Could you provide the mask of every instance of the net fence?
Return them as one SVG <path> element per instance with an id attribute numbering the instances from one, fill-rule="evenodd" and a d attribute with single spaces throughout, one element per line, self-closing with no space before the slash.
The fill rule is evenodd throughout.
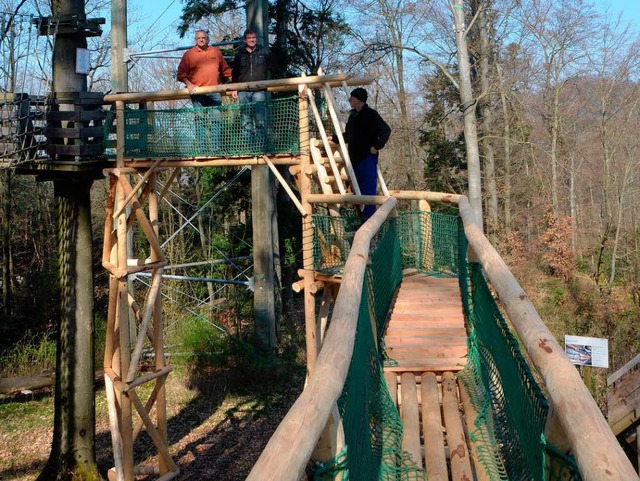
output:
<path id="1" fill-rule="evenodd" d="M 166 157 L 170 158 L 251 156 L 266 154 L 299 154 L 298 102 L 297 95 L 260 102 L 234 103 L 213 107 L 153 110 L 128 108 L 124 110 L 125 131 L 124 154 L 126 158 L 143 158 Z M 111 111 L 105 124 L 105 149 L 108 156 L 114 156 L 116 135 L 115 112 Z"/>
<path id="2" fill-rule="evenodd" d="M 0 168 L 11 167 L 46 156 L 44 130 L 47 99 L 51 89 L 51 54 L 55 40 L 56 29 L 53 25 L 46 33 L 47 37 L 39 36 L 34 16 L 20 13 L 22 3 L 17 8 L 11 9 L 0 6 Z"/>

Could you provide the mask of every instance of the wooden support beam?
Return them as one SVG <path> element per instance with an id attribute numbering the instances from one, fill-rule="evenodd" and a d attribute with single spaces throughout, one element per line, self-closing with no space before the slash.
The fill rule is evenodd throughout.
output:
<path id="1" fill-rule="evenodd" d="M 149 435 L 152 439 L 158 451 L 164 462 L 170 466 L 170 471 L 177 472 L 179 468 L 175 464 L 164 441 L 158 432 L 141 401 L 134 390 L 128 392 L 128 395 L 143 421 Z"/>
<path id="2" fill-rule="evenodd" d="M 449 454 L 451 469 L 451 479 L 455 481 L 469 480 L 473 479 L 468 447 L 466 441 L 458 406 L 457 385 L 454 375 L 450 372 L 443 373 L 442 387 L 443 391 L 442 402 L 444 419 L 447 432 L 446 438 L 449 449 Z"/>
<path id="3" fill-rule="evenodd" d="M 128 194 L 124 202 L 124 205 L 119 205 L 117 210 L 115 214 L 113 214 L 114 218 L 117 218 L 126 208 L 129 203 L 146 182 L 150 176 L 154 173 L 158 165 L 161 161 L 159 158 L 152 166 L 152 167 L 147 170 L 143 176 Z M 123 172 L 117 168 L 113 170 L 113 174 L 119 177 Z"/>
<path id="4" fill-rule="evenodd" d="M 338 75 L 322 75 L 270 80 L 255 82 L 229 83 L 215 86 L 199 87 L 198 92 L 204 94 L 217 92 L 224 93 L 241 90 L 296 91 L 299 86 L 306 85 L 318 88 L 326 84 L 338 85 L 344 81 L 361 85 L 369 84 L 374 80 L 370 77 L 354 78 L 350 75 L 340 74 Z M 191 95 L 188 88 L 176 90 L 165 90 L 150 92 L 134 92 L 110 94 L 104 97 L 104 103 L 120 102 L 135 103 L 150 101 L 188 99 Z"/>
<path id="5" fill-rule="evenodd" d="M 131 202 L 132 208 L 139 223 L 151 247 L 151 256 L 154 261 L 167 261 L 163 253 L 157 237 L 139 202 L 134 196 Z M 125 175 L 118 176 L 118 180 L 123 189 L 125 194 L 129 194 L 132 189 Z M 124 263 L 126 267 L 126 259 Z"/>
<path id="6" fill-rule="evenodd" d="M 401 378 L 402 399 L 401 406 L 401 415 L 403 427 L 403 431 L 402 450 L 410 453 L 412 459 L 418 468 L 422 470 L 422 457 L 420 443 L 420 433 L 418 403 L 416 380 L 414 373 L 402 373 Z"/>
<path id="7" fill-rule="evenodd" d="M 447 464 L 445 454 L 442 417 L 440 403 L 438 386 L 436 374 L 432 372 L 422 372 L 421 377 L 422 421 L 425 456 L 425 464 L 426 470 L 429 474 L 429 481 L 448 481 Z"/>
<path id="8" fill-rule="evenodd" d="M 156 308 L 156 299 L 159 295 L 163 269 L 157 269 L 152 272 L 152 277 L 151 286 L 149 289 L 146 302 L 145 310 L 135 347 L 131 357 L 131 361 L 128 372 L 125 378 L 126 383 L 132 383 L 134 379 L 142 352 L 147 329 L 149 328 L 154 309 Z"/>
<path id="9" fill-rule="evenodd" d="M 127 392 L 138 387 L 138 386 L 156 379 L 162 376 L 167 376 L 172 370 L 172 365 L 167 365 L 159 370 L 142 375 L 137 378 L 133 381 L 126 384 L 125 392 Z"/>
<path id="10" fill-rule="evenodd" d="M 289 196 L 300 213 L 302 217 L 307 217 L 308 213 L 301 204 L 291 189 L 286 181 L 275 166 L 270 160 L 268 156 L 264 155 L 263 158 L 265 162 L 274 175 L 278 180 Z"/>

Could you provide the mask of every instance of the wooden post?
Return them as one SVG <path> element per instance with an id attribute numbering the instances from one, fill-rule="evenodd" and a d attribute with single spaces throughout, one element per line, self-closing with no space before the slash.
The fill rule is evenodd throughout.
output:
<path id="1" fill-rule="evenodd" d="M 166 365 L 164 354 L 164 343 L 161 298 L 161 293 L 159 292 L 154 301 L 153 318 L 153 343 L 155 359 L 155 368 L 158 370 L 164 369 Z M 166 400 L 165 383 L 166 375 L 157 380 L 155 390 L 157 391 L 156 402 L 156 410 L 157 430 L 165 445 L 168 445 L 167 417 L 166 412 Z M 149 179 L 150 186 L 149 205 L 149 219 L 157 239 L 159 236 L 159 208 L 158 210 L 159 199 L 156 191 L 157 187 L 157 170 Z M 160 474 L 166 474 L 169 470 L 169 466 L 160 455 L 159 458 L 159 470 Z"/>
<path id="2" fill-rule="evenodd" d="M 118 334 L 119 348 L 113 355 L 119 359 L 113 361 L 114 371 L 118 381 L 123 381 L 130 367 L 130 337 L 128 291 L 128 276 L 118 278 L 118 297 L 116 315 L 116 330 Z M 122 470 L 124 474 L 124 481 L 133 481 L 134 460 L 133 453 L 132 424 L 132 407 L 130 398 L 117 389 L 116 394 L 116 399 L 120 409 L 120 429 L 122 444 Z M 126 271 L 127 267 L 127 221 L 125 211 L 117 218 L 117 267 Z M 125 198 L 125 193 L 122 183 L 118 183 L 117 192 L 117 206 L 123 205 Z"/>
<path id="3" fill-rule="evenodd" d="M 307 359 L 307 375 L 311 376 L 318 354 L 318 347 L 316 337 L 317 330 L 316 325 L 315 297 L 310 288 L 314 282 L 313 263 L 313 238 L 312 215 L 308 215 L 302 219 L 303 262 L 305 287 L 304 291 L 305 323 Z M 302 170 L 311 165 L 310 148 L 308 106 L 308 89 L 302 85 L 299 90 L 300 157 Z M 313 206 L 306 200 L 311 191 L 311 185 L 310 178 L 306 175 L 301 175 L 300 185 L 301 203 L 306 212 L 313 214 Z"/>

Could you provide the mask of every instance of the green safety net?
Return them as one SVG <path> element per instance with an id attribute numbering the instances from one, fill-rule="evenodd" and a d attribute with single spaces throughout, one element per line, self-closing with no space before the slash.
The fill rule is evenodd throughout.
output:
<path id="1" fill-rule="evenodd" d="M 396 222 L 392 220 L 384 225 L 371 242 L 371 257 L 364 280 L 353 355 L 345 384 L 338 405 L 343 422 L 346 446 L 345 450 L 332 461 L 318 466 L 314 474 L 315 479 L 366 481 L 379 480 L 425 480 L 424 471 L 416 467 L 408 453 L 402 451 L 402 425 L 398 411 L 387 389 L 372 327 L 372 314 L 375 319 L 376 331 L 380 332 L 394 293 L 401 280 L 400 249 L 396 227 Z"/>
<path id="2" fill-rule="evenodd" d="M 428 473 L 418 470 L 401 447 L 402 431 L 400 418 L 387 390 L 382 371 L 384 359 L 382 340 L 388 313 L 404 269 L 411 268 L 436 276 L 458 276 L 469 333 L 469 350 L 467 366 L 457 377 L 464 384 L 478 415 L 475 428 L 469 435 L 478 450 L 480 466 L 492 480 L 581 480 L 575 461 L 548 443 L 543 436 L 548 404 L 515 338 L 501 314 L 478 264 L 468 263 L 466 259 L 467 243 L 460 218 L 454 216 L 423 212 L 401 212 L 385 224 L 372 242 L 361 302 L 354 351 L 348 376 L 339 403 L 345 432 L 346 448 L 338 457 L 317 467 L 314 479 L 357 480 L 399 480 L 428 479 Z M 341 273 L 355 232 L 360 223 L 354 212 L 346 211 L 341 217 L 314 215 L 314 263 L 317 270 L 335 274 Z M 371 315 L 374 319 L 379 350 L 374 342 Z"/>
<path id="3" fill-rule="evenodd" d="M 125 158 L 144 158 L 165 157 L 169 158 L 253 156 L 267 154 L 299 154 L 299 117 L 297 95 L 260 102 L 234 103 L 213 107 L 154 110 L 142 109 L 125 109 Z M 105 147 L 107 155 L 115 155 L 115 113 L 111 111 L 105 123 Z"/>

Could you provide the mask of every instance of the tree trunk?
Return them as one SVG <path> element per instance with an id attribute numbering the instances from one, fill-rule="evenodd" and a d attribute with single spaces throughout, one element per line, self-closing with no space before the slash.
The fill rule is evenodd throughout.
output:
<path id="1" fill-rule="evenodd" d="M 504 178 L 503 197 L 504 219 L 504 226 L 506 234 L 511 234 L 511 147 L 510 138 L 511 134 L 509 109 L 502 71 L 499 60 L 495 62 L 500 86 L 500 95 L 503 118 Z"/>
<path id="2" fill-rule="evenodd" d="M 90 208 L 90 193 L 91 181 L 72 182 L 60 181 L 55 184 L 58 221 L 59 255 L 60 263 L 59 270 L 61 291 L 61 310 L 57 345 L 54 429 L 51 454 L 46 466 L 38 478 L 39 481 L 56 480 L 99 479 L 94 453 L 94 433 L 95 417 L 94 394 L 94 343 L 92 248 L 92 234 Z"/>
<path id="3" fill-rule="evenodd" d="M 468 167 L 469 201 L 481 227 L 483 223 L 481 172 L 477 130 L 476 103 L 473 93 L 471 78 L 471 70 L 468 52 L 467 37 L 467 30 L 465 22 L 464 5 L 463 0 L 455 0 L 451 3 L 453 16 L 459 68 L 459 80 L 461 107 L 464 120 L 464 135 Z"/>
<path id="4" fill-rule="evenodd" d="M 483 139 L 482 144 L 484 153 L 485 181 L 488 196 L 487 207 L 490 226 L 489 232 L 491 240 L 495 242 L 499 226 L 498 213 L 498 196 L 495 169 L 495 160 L 493 144 L 491 137 L 493 130 L 493 112 L 490 76 L 490 68 L 491 52 L 487 11 L 482 0 L 476 7 L 479 11 L 478 21 L 480 40 L 480 88 L 484 96 L 480 106 L 483 123 L 482 127 Z"/>
<path id="5" fill-rule="evenodd" d="M 274 267 L 275 253 L 279 252 L 279 248 L 275 243 L 277 239 L 277 218 L 276 214 L 274 178 L 266 165 L 257 165 L 252 168 L 251 178 L 253 234 L 254 274 L 254 288 L 255 336 L 258 348 L 269 351 L 274 350 L 276 343 L 275 324 L 276 320 L 275 305 L 275 290 Z M 254 29 L 262 44 L 267 46 L 267 12 L 268 6 L 266 0 L 251 2 L 246 2 L 247 26 Z M 274 240 L 274 231 L 276 236 Z"/>
<path id="6" fill-rule="evenodd" d="M 7 324 L 11 317 L 11 233 L 11 202 L 12 190 L 11 185 L 12 173 L 10 169 L 3 169 L 0 173 L 0 211 L 2 235 L 2 321 Z"/>
<path id="7" fill-rule="evenodd" d="M 551 181 L 551 191 L 553 212 L 556 217 L 559 213 L 558 182 L 558 158 L 557 154 L 559 135 L 559 89 L 556 87 L 553 92 L 553 99 L 551 125 L 551 144 L 550 155 L 552 176 Z"/>

